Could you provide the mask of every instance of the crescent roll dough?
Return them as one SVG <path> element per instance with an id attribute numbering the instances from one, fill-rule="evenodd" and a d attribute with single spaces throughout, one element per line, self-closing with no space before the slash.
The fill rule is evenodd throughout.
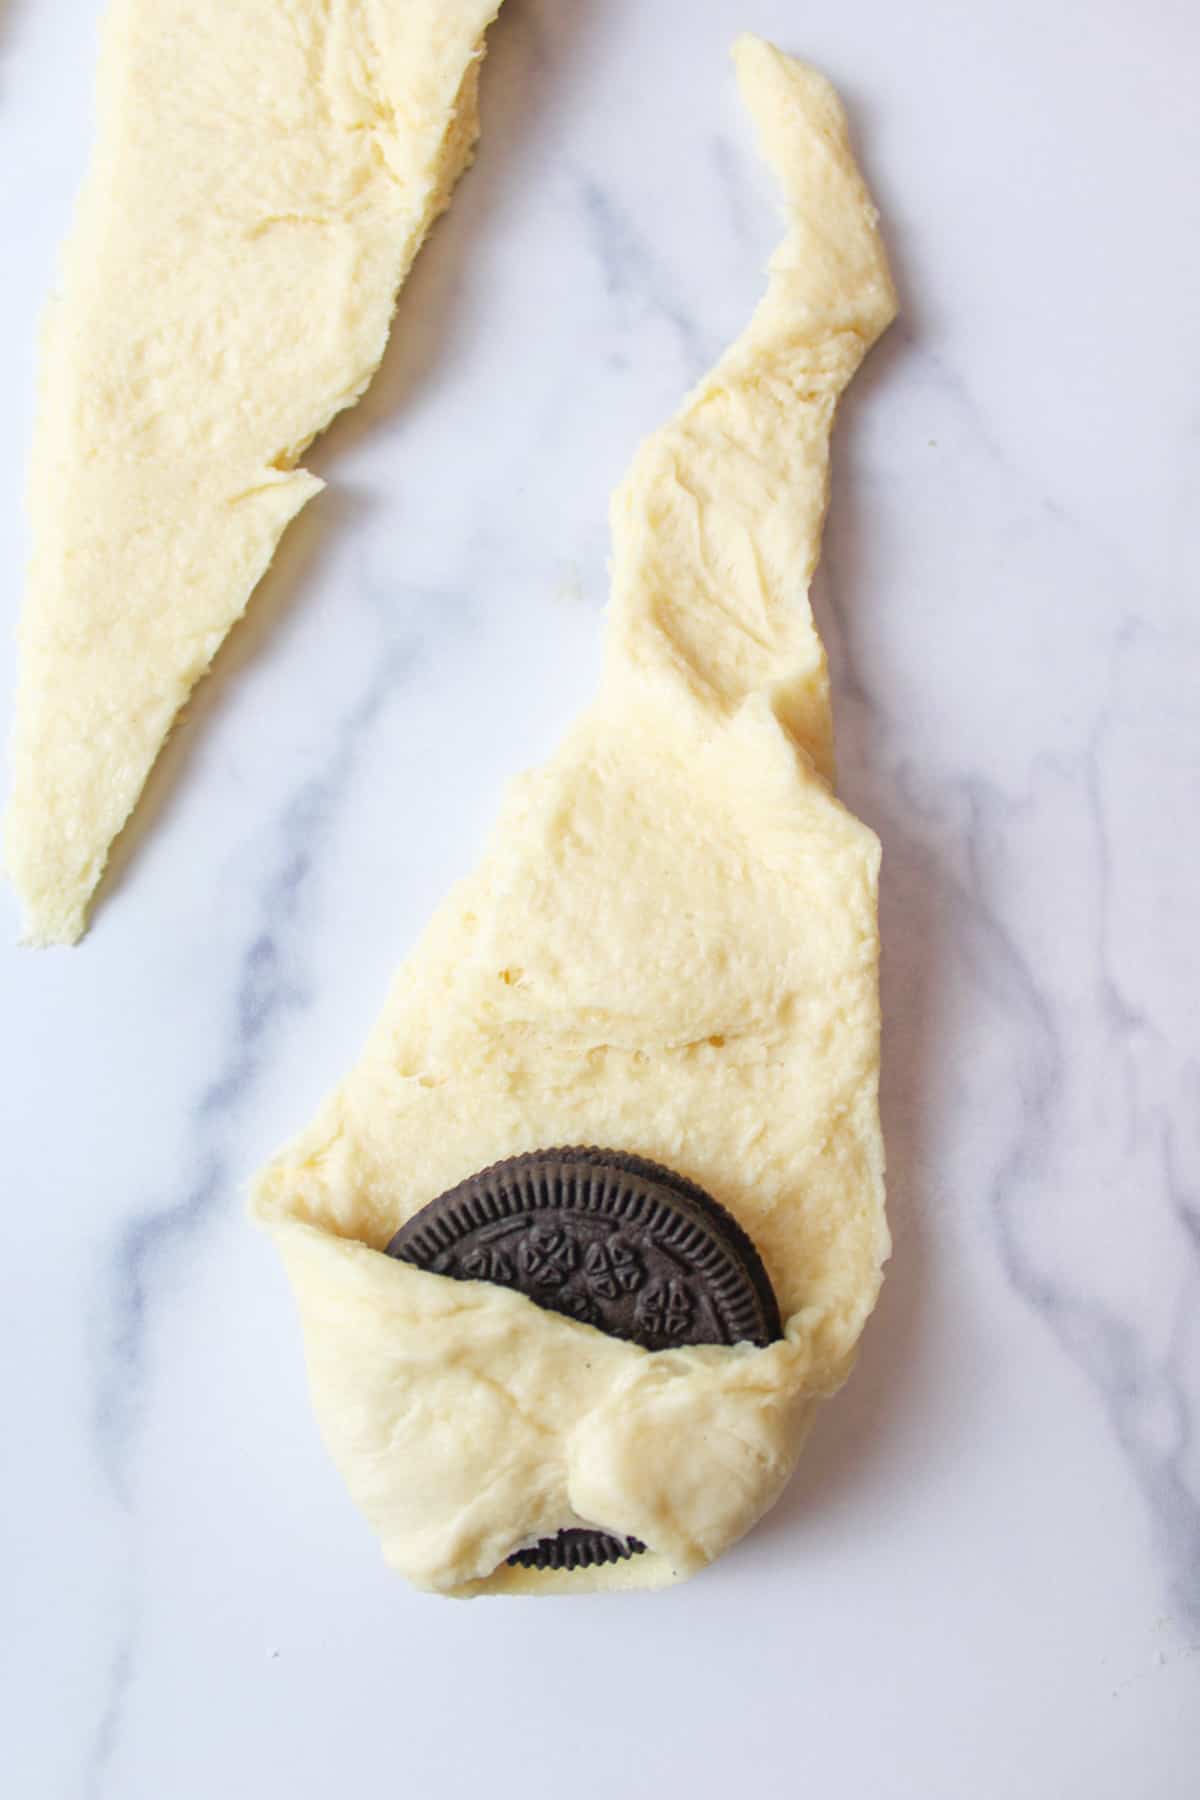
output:
<path id="1" fill-rule="evenodd" d="M 31 943 L 74 942 L 108 857 L 179 711 L 263 576 L 284 528 L 323 484 L 298 464 L 310 441 L 364 392 L 383 354 L 397 290 L 472 152 L 478 129 L 476 94 L 483 36 L 501 0 L 115 0 L 103 36 L 95 150 L 63 266 L 62 292 L 48 313 L 29 496 L 34 549 L 20 634 L 21 658 L 5 851 Z"/>
<path id="2" fill-rule="evenodd" d="M 254 1206 L 279 1245 L 299 1303 L 316 1414 L 329 1448 L 394 1566 L 419 1586 L 455 1594 L 656 1586 L 691 1575 L 731 1545 L 776 1499 L 793 1467 L 816 1403 L 845 1379 L 888 1255 L 878 1106 L 877 839 L 834 798 L 827 669 L 806 596 L 826 505 L 829 438 L 837 399 L 895 308 L 875 213 L 852 158 L 840 103 L 823 77 L 748 37 L 734 51 L 742 90 L 785 196 L 787 227 L 754 319 L 673 420 L 641 447 L 613 506 L 613 592 L 606 661 L 597 697 L 547 765 L 514 783 L 477 869 L 448 896 L 396 981 L 359 1064 L 258 1182 Z M 440 1192 L 501 1157 L 557 1144 L 595 1144 L 645 1155 L 697 1181 L 740 1220 L 760 1248 L 788 1325 L 779 1344 L 645 1352 L 498 1287 L 421 1272 L 381 1253 L 398 1226 Z M 580 1523 L 643 1540 L 649 1550 L 617 1565 L 558 1573 L 506 1565 L 512 1550 Z"/>

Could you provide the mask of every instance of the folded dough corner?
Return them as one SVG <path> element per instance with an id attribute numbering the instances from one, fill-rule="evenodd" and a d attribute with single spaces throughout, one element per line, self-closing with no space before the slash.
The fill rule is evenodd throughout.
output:
<path id="1" fill-rule="evenodd" d="M 613 505 L 613 591 L 606 659 L 597 697 L 547 765 L 513 783 L 477 869 L 449 895 L 399 974 L 359 1064 L 257 1182 L 253 1209 L 277 1241 L 298 1301 L 315 1409 L 327 1445 L 393 1565 L 417 1585 L 447 1594 L 659 1586 L 697 1572 L 738 1539 L 777 1498 L 794 1465 L 816 1403 L 846 1377 L 888 1255 L 878 1103 L 877 840 L 834 797 L 827 669 L 807 599 L 827 498 L 829 437 L 837 399 L 895 307 L 875 212 L 851 156 L 842 109 L 827 81 L 758 39 L 742 38 L 735 51 L 739 82 L 786 198 L 787 229 L 753 320 L 672 421 L 641 447 Z M 652 1158 L 698 1183 L 735 1215 L 759 1248 L 786 1320 L 786 1338 L 770 1345 L 648 1351 L 556 1314 L 505 1288 L 421 1271 L 382 1253 L 397 1228 L 440 1192 L 499 1159 L 550 1144 L 598 1144 Z M 511 1552 L 582 1524 L 643 1541 L 647 1552 L 610 1565 L 555 1572 L 507 1564 Z"/>

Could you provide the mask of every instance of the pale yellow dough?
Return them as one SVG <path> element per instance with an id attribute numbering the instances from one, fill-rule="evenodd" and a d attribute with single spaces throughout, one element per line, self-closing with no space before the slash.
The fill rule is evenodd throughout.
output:
<path id="1" fill-rule="evenodd" d="M 806 596 L 826 503 L 828 442 L 836 399 L 895 308 L 874 211 L 851 157 L 840 103 L 822 77 L 749 37 L 735 49 L 741 85 L 785 194 L 788 227 L 753 322 L 672 422 L 642 447 L 613 507 L 613 599 L 606 668 L 598 697 L 548 765 L 514 784 L 478 869 L 449 896 L 399 977 L 359 1065 L 257 1184 L 255 1209 L 277 1238 L 299 1302 L 316 1411 L 328 1445 L 395 1567 L 419 1585 L 453 1594 L 656 1586 L 694 1573 L 741 1536 L 777 1497 L 796 1460 L 815 1402 L 845 1379 L 888 1252 L 878 1111 L 877 840 L 833 798 L 827 674 Z M 734 1212 L 757 1240 L 788 1321 L 785 1343 L 647 1354 L 496 1287 L 419 1272 L 379 1253 L 400 1223 L 449 1185 L 508 1154 L 562 1144 L 613 1146 L 654 1158 L 696 1180 Z M 504 1566 L 512 1549 L 581 1521 L 642 1539 L 651 1550 L 616 1567 L 554 1575 Z"/>
<path id="2" fill-rule="evenodd" d="M 62 292 L 49 312 L 30 489 L 34 552 L 24 613 L 6 858 L 34 944 L 76 940 L 107 858 L 178 712 L 262 577 L 284 528 L 323 483 L 296 465 L 310 440 L 362 394 L 382 357 L 397 289 L 471 153 L 477 133 L 476 88 L 484 34 L 501 0 L 115 0 L 103 39 L 95 152 L 64 262 Z"/>

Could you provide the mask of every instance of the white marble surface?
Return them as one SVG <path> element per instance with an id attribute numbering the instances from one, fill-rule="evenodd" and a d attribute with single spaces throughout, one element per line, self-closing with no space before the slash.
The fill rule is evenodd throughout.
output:
<path id="1" fill-rule="evenodd" d="M 482 157 L 418 264 L 381 380 L 310 459 L 327 480 L 181 730 L 83 949 L 0 955 L 6 1200 L 0 1264 L 4 1444 L 0 1732 L 7 1793 L 131 1800 L 330 1794 L 649 1796 L 825 1792 L 887 1800 L 1184 1800 L 1200 1762 L 1200 968 L 1198 502 L 1197 12 L 1189 0 L 936 0 L 813 7 L 787 0 L 510 0 L 485 75 Z M 594 679 L 604 598 L 607 496 L 635 444 L 747 316 L 774 233 L 773 200 L 727 75 L 726 42 L 748 24 L 819 63 L 843 86 L 889 233 L 906 313 L 846 405 L 818 603 L 836 665 L 843 790 L 885 842 L 887 1122 L 897 1252 L 857 1376 L 822 1422 L 792 1490 L 766 1525 L 701 1581 L 657 1597 L 460 1606 L 413 1594 L 386 1572 L 315 1438 L 283 1275 L 242 1216 L 243 1181 L 346 1065 L 429 906 L 471 857 L 505 776 L 545 752 Z M 96 0 L 0 0 L 1 571 L 6 615 L 15 615 L 25 540 L 18 500 L 37 318 L 86 153 Z"/>

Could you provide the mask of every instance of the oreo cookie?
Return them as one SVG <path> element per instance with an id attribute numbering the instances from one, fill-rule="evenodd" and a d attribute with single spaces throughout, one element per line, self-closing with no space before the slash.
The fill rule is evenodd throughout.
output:
<path id="1" fill-rule="evenodd" d="M 421 1269 L 462 1280 L 487 1280 L 516 1290 L 545 1307 L 652 1350 L 692 1345 L 750 1343 L 762 1347 L 782 1336 L 782 1319 L 766 1270 L 749 1236 L 727 1211 L 700 1187 L 658 1164 L 628 1153 L 587 1148 L 539 1150 L 499 1162 L 431 1201 L 394 1235 L 386 1252 Z M 511 1556 L 509 1562 L 532 1568 L 569 1569 L 619 1561 L 645 1548 L 598 1531 L 568 1530 Z"/>

